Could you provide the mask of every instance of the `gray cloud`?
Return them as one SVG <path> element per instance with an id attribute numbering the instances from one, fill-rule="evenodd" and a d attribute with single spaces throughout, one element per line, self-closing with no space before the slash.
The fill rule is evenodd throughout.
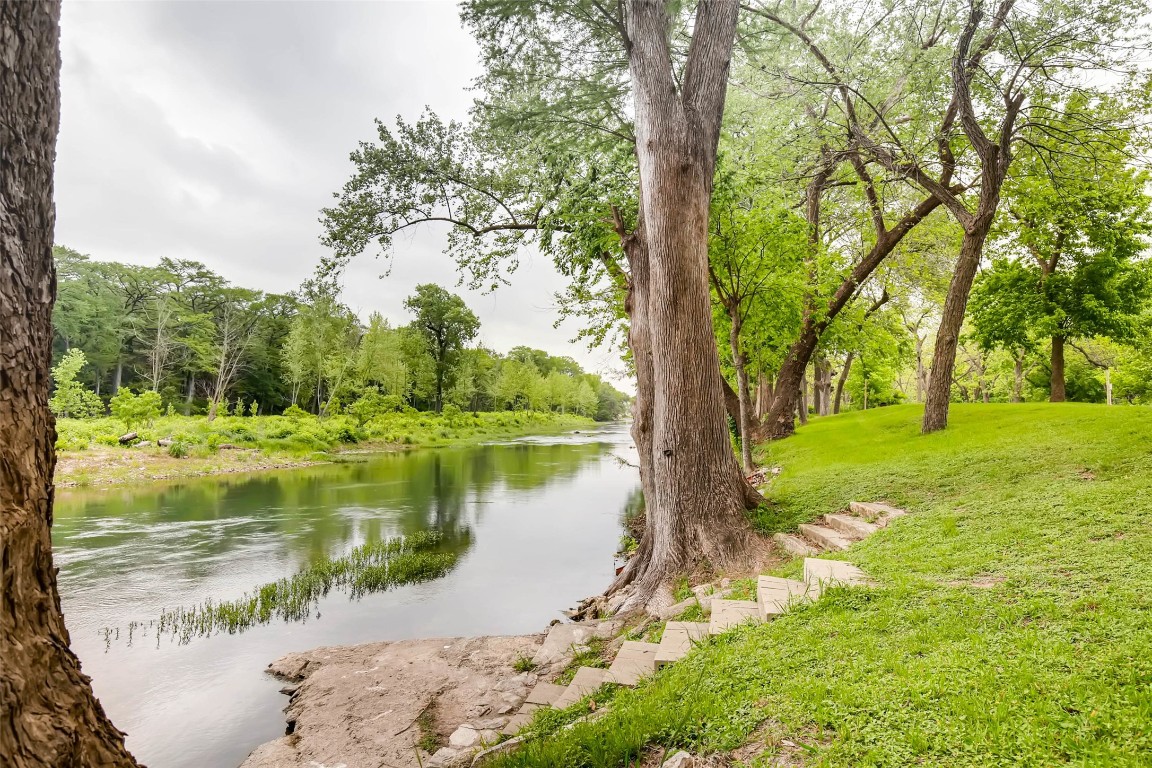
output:
<path id="1" fill-rule="evenodd" d="M 56 177 L 58 215 L 57 241 L 99 258 L 151 264 L 163 256 L 198 259 L 237 284 L 283 293 L 307 278 L 321 256 L 319 213 L 351 173 L 348 155 L 359 141 L 374 138 L 374 119 L 415 118 L 427 105 L 444 115 L 463 119 L 472 100 L 467 88 L 477 71 L 475 45 L 459 24 L 455 6 L 447 2 L 87 2 L 66 0 L 62 20 L 63 108 Z M 563 283 L 545 257 L 527 253 L 511 287 L 486 295 L 459 289 L 483 321 L 483 342 L 500 350 L 524 343 L 575 357 L 591 370 L 619 369 L 616 354 L 569 344 L 576 327 L 552 328 L 556 315 L 552 295 Z M 402 301 L 417 283 L 432 281 L 455 286 L 457 277 L 452 260 L 443 254 L 445 231 L 427 228 L 398 243 L 389 277 L 378 279 L 385 265 L 367 255 L 353 263 L 346 277 L 345 301 L 364 315 L 376 311 L 403 323 Z"/>

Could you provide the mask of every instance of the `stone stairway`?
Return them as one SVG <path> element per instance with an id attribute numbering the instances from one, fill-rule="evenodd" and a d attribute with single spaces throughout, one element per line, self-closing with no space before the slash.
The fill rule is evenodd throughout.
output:
<path id="1" fill-rule="evenodd" d="M 762 623 L 781 615 L 797 604 L 817 600 L 824 588 L 834 585 L 869 586 L 873 583 L 863 571 L 847 562 L 809 557 L 822 551 L 842 550 L 888 525 L 891 520 L 907 513 L 886 504 L 851 502 L 849 514 L 829 514 L 822 516 L 819 524 L 798 525 L 801 536 L 777 533 L 773 540 L 785 551 L 804 558 L 803 581 L 762 575 L 758 579 L 756 600 L 711 599 L 709 622 L 668 621 L 659 643 L 624 641 L 609 668 L 581 667 L 567 686 L 538 682 L 518 712 L 501 732 L 512 737 L 531 720 L 536 709 L 545 706 L 565 708 L 593 693 L 604 684 L 635 686 L 640 679 L 686 656 L 694 645 L 709 635 L 716 635 L 747 622 Z M 574 625 L 556 625 L 553 629 L 558 636 Z"/>

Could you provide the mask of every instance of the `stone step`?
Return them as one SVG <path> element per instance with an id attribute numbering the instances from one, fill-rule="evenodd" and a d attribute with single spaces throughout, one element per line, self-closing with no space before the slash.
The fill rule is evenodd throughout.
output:
<path id="1" fill-rule="evenodd" d="M 819 584 L 810 584 L 806 582 L 761 575 L 758 580 L 758 602 L 762 618 L 766 620 L 782 614 L 790 607 L 798 602 L 813 600 L 818 598 L 820 589 Z"/>
<path id="2" fill-rule="evenodd" d="M 816 554 L 820 551 L 801 538 L 790 534 L 782 533 L 776 533 L 772 537 L 774 543 L 786 552 L 794 556 L 803 557 Z"/>
<path id="3" fill-rule="evenodd" d="M 612 674 L 607 669 L 588 667 L 579 667 L 572 681 L 561 695 L 553 701 L 552 706 L 558 709 L 563 709 L 574 704 L 586 696 L 594 692 L 604 684 L 615 682 Z"/>
<path id="4" fill-rule="evenodd" d="M 701 622 L 667 622 L 654 661 L 656 669 L 660 669 L 667 665 L 680 659 L 690 651 L 694 643 L 701 641 L 709 633 L 709 624 Z"/>
<path id="5" fill-rule="evenodd" d="M 709 634 L 719 634 L 731 628 L 749 621 L 760 621 L 761 612 L 759 604 L 754 601 L 715 599 L 712 603 L 712 612 L 709 624 Z"/>
<path id="6" fill-rule="evenodd" d="M 877 531 L 879 527 L 857 517 L 840 514 L 825 514 L 822 519 L 826 525 L 846 536 L 858 540 L 866 538 Z"/>
<path id="7" fill-rule="evenodd" d="M 552 704 L 565 690 L 565 686 L 544 682 L 538 682 L 526 698 L 525 703 L 541 706 L 547 706 Z"/>
<path id="8" fill-rule="evenodd" d="M 533 719 L 535 710 L 540 708 L 540 705 L 525 703 L 517 713 L 511 717 L 509 721 L 501 731 L 502 734 L 509 736 L 514 736 Z"/>
<path id="9" fill-rule="evenodd" d="M 833 529 L 818 525 L 808 524 L 802 524 L 797 527 L 801 534 L 824 549 L 839 550 L 847 549 L 852 542 Z"/>
<path id="10" fill-rule="evenodd" d="M 805 581 L 811 584 L 818 584 L 824 587 L 831 585 L 860 586 L 871 586 L 873 583 L 861 569 L 847 562 L 812 558 L 806 558 L 804 565 Z"/>
<path id="11" fill-rule="evenodd" d="M 886 527 L 891 520 L 909 514 L 904 510 L 887 504 L 875 502 L 860 502 L 852 501 L 849 506 L 850 510 L 855 514 L 860 516 L 880 527 Z"/>
<path id="12" fill-rule="evenodd" d="M 643 677 L 651 675 L 655 669 L 655 658 L 660 646 L 654 643 L 635 641 L 624 641 L 609 669 L 615 682 L 622 685 L 633 686 Z"/>

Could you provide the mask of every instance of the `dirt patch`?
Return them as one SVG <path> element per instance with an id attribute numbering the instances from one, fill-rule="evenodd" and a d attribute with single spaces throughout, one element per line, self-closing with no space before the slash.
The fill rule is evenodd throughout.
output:
<path id="1" fill-rule="evenodd" d="M 963 580 L 958 580 L 946 582 L 947 586 L 958 587 L 972 587 L 982 589 L 988 589 L 993 588 L 1005 582 L 1007 577 L 992 575 L 980 575 L 971 579 Z"/>
<path id="2" fill-rule="evenodd" d="M 543 642 L 543 635 L 439 639 L 374 643 L 356 646 L 321 648 L 285 656 L 269 666 L 268 672 L 287 682 L 291 697 L 286 713 L 290 734 L 256 748 L 241 768 L 379 768 L 418 768 L 429 763 L 429 747 L 446 744 L 454 729 L 466 722 L 481 728 L 501 728 L 547 668 L 521 673 L 512 668 L 517 658 L 534 655 Z"/>

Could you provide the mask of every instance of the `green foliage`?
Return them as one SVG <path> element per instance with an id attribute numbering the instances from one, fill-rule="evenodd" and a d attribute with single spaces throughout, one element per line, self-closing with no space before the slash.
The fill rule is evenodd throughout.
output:
<path id="1" fill-rule="evenodd" d="M 358 426 L 362 427 L 370 421 L 382 415 L 399 411 L 403 403 L 399 396 L 391 394 L 383 394 L 373 387 L 346 408 L 345 412 L 355 418 Z"/>
<path id="2" fill-rule="evenodd" d="M 159 393 L 152 391 L 145 391 L 138 395 L 126 388 L 122 388 L 116 395 L 112 397 L 109 404 L 113 417 L 123 422 L 126 428 L 130 430 L 136 427 L 150 425 L 160 416 L 162 400 Z"/>
<path id="3" fill-rule="evenodd" d="M 416 287 L 415 293 L 405 300 L 405 306 L 415 317 L 410 328 L 422 340 L 424 352 L 432 359 L 435 384 L 435 410 L 440 411 L 444 403 L 443 399 L 445 388 L 451 385 L 459 365 L 464 347 L 474 339 L 479 329 L 479 321 L 475 314 L 466 306 L 461 298 L 434 284 L 421 284 Z"/>
<path id="4" fill-rule="evenodd" d="M 86 357 L 80 349 L 73 348 L 66 353 L 57 366 L 52 369 L 52 377 L 54 390 L 48 406 L 57 417 L 92 418 L 104 415 L 104 405 L 101 399 L 77 380 L 77 376 L 86 364 Z"/>

